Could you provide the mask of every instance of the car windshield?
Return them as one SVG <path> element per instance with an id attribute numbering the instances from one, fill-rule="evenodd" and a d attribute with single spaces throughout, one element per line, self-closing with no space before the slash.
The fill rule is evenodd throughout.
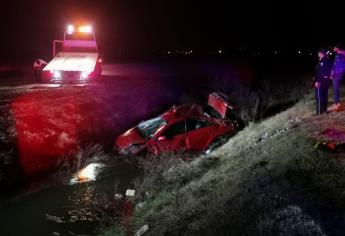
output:
<path id="1" fill-rule="evenodd" d="M 139 123 L 137 127 L 138 129 L 144 137 L 148 138 L 149 136 L 151 139 L 156 132 L 156 131 L 162 127 L 167 124 L 165 120 L 164 119 L 160 117 L 158 117 Z"/>

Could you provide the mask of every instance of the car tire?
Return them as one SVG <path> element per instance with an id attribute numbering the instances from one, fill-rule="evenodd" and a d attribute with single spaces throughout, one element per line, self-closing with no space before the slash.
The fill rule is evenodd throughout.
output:
<path id="1" fill-rule="evenodd" d="M 224 144 L 228 140 L 227 136 L 220 136 L 216 138 L 215 138 L 207 148 L 204 152 L 205 155 L 209 155 L 209 154 L 217 149 Z"/>

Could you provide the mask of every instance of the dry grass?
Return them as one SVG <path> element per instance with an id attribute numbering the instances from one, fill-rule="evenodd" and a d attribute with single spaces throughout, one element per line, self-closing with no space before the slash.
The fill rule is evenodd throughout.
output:
<path id="1" fill-rule="evenodd" d="M 81 148 L 77 153 L 72 156 L 68 156 L 64 158 L 61 158 L 57 164 L 56 163 L 57 169 L 57 170 L 66 174 L 70 175 L 73 173 L 75 173 L 84 168 L 88 165 L 92 163 L 100 163 L 105 162 L 110 159 L 110 155 L 105 153 L 102 146 L 103 145 L 97 144 L 93 145 L 89 145 L 84 148 Z"/>
<path id="2" fill-rule="evenodd" d="M 252 123 L 217 150 L 209 158 L 202 157 L 190 162 L 173 162 L 165 165 L 159 173 L 159 182 L 154 181 L 144 185 L 150 196 L 142 195 L 136 200 L 145 202 L 144 207 L 136 209 L 134 220 L 134 228 L 140 228 L 143 224 L 147 224 L 151 227 L 147 235 L 277 235 L 325 235 L 329 233 L 342 233 L 344 229 L 338 219 L 345 216 L 345 206 L 343 202 L 345 181 L 344 167 L 331 158 L 330 154 L 314 149 L 315 141 L 308 136 L 302 128 L 301 124 L 311 119 L 314 108 L 313 98 L 310 94 L 307 98 L 286 111 L 272 117 L 257 124 Z M 335 209 L 336 213 L 329 213 L 329 209 Z"/>
<path id="3" fill-rule="evenodd" d="M 345 122 L 345 110 L 340 110 L 342 111 L 325 114 L 318 116 L 309 116 L 307 120 L 303 122 L 302 127 L 303 131 L 307 134 L 312 138 L 317 140 L 321 142 L 336 143 L 345 143 L 345 128 L 344 126 Z M 331 130 L 336 132 L 340 134 L 340 135 L 326 135 L 322 133 L 326 130 Z M 332 92 L 329 97 L 330 103 L 332 102 Z M 345 93 L 345 89 L 344 86 L 341 90 L 342 93 Z M 345 103 L 345 99 L 342 99 L 342 103 Z M 341 135 L 343 133 L 344 135 Z"/>

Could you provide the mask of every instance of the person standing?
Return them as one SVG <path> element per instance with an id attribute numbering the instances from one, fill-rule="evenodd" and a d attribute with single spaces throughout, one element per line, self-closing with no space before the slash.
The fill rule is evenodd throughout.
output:
<path id="1" fill-rule="evenodd" d="M 36 59 L 38 60 L 35 60 L 32 66 L 33 69 L 35 82 L 41 82 L 41 74 L 42 70 L 47 64 L 46 62 L 41 59 Z"/>
<path id="2" fill-rule="evenodd" d="M 328 99 L 328 93 L 330 81 L 330 77 L 332 68 L 332 62 L 328 56 L 327 55 L 327 51 L 323 49 L 322 49 L 318 51 L 318 53 L 319 61 L 316 67 L 315 75 L 314 80 L 315 93 L 316 103 L 316 114 L 319 115 L 327 111 Z"/>
<path id="3" fill-rule="evenodd" d="M 333 105 L 327 110 L 331 111 L 335 111 L 339 109 L 340 107 L 340 89 L 341 81 L 344 75 L 345 71 L 345 51 L 342 47 L 338 46 L 334 46 L 333 50 L 336 55 L 335 58 L 332 68 L 331 72 L 331 76 L 330 79 L 332 80 L 333 86 L 333 93 L 334 91 L 333 100 Z"/>

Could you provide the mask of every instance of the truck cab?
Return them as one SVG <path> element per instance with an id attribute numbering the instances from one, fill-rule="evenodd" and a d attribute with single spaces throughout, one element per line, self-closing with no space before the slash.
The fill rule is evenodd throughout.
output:
<path id="1" fill-rule="evenodd" d="M 64 83 L 72 82 L 81 83 L 86 83 L 99 78 L 102 71 L 102 60 L 99 53 L 96 38 L 91 26 L 80 26 L 76 29 L 73 25 L 69 25 L 64 35 L 64 39 L 60 41 L 55 40 L 54 43 L 58 42 L 62 43 L 61 51 L 57 53 L 55 51 L 55 43 L 53 47 L 53 59 L 43 68 L 42 75 L 43 82 Z"/>

